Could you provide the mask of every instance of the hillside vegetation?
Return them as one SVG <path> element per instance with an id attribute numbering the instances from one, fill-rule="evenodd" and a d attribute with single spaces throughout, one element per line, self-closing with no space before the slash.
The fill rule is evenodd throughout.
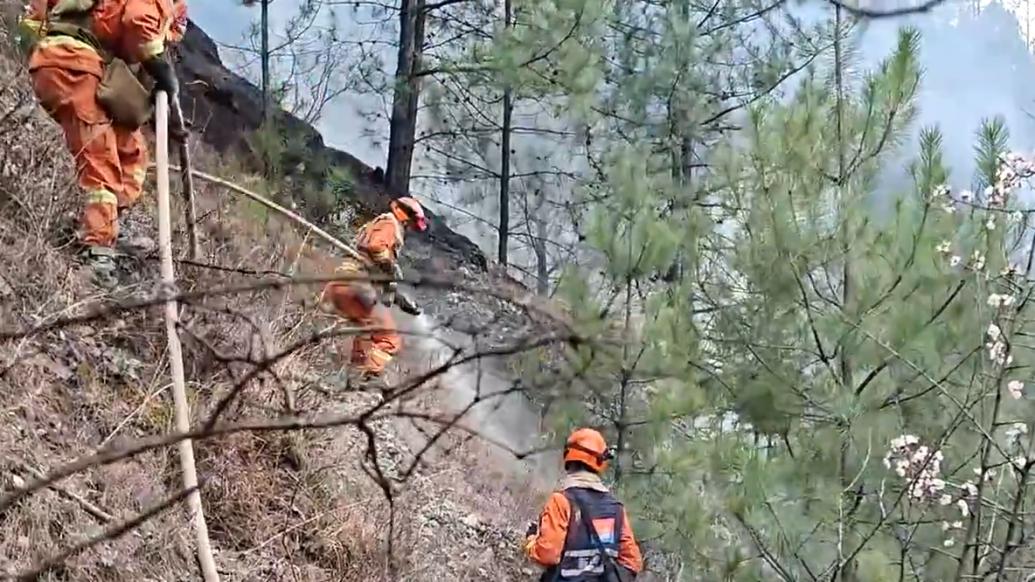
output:
<path id="1" fill-rule="evenodd" d="M 517 541 L 547 486 L 511 457 L 458 429 L 438 434 L 464 399 L 451 383 L 477 384 L 466 370 L 448 365 L 454 354 L 435 338 L 448 333 L 434 325 L 407 339 L 410 348 L 388 383 L 407 390 L 405 397 L 385 402 L 380 394 L 342 391 L 341 354 L 348 354 L 348 334 L 326 331 L 335 320 L 316 309 L 320 285 L 293 285 L 287 276 L 327 276 L 337 260 L 292 225 L 256 205 L 198 181 L 204 257 L 198 262 L 178 262 L 179 292 L 199 295 L 225 287 L 256 287 L 184 300 L 180 330 L 186 349 L 188 387 L 195 423 L 205 421 L 228 393 L 241 391 L 219 418 L 220 425 L 263 424 L 283 417 L 329 420 L 330 428 L 240 430 L 195 442 L 204 505 L 217 562 L 226 580 L 520 580 L 532 573 L 519 561 Z M 0 490 L 5 496 L 70 462 L 104 451 L 123 451 L 146 437 L 171 433 L 173 425 L 164 330 L 156 298 L 158 270 L 155 250 L 120 259 L 121 291 L 112 298 L 96 291 L 77 262 L 71 234 L 79 202 L 70 161 L 57 128 L 35 105 L 25 72 L 10 53 L 0 59 L 0 234 L 0 448 Z M 86 468 L 22 499 L 0 514 L 0 574 L 13 575 L 55 559 L 40 580 L 167 581 L 196 579 L 191 533 L 180 505 L 161 512 L 124 535 L 66 555 L 61 553 L 163 502 L 180 489 L 176 447 L 163 446 Z M 456 281 L 469 291 L 417 290 L 428 311 L 440 321 L 467 320 L 452 335 L 486 327 L 487 320 L 512 319 L 511 331 L 531 325 L 520 309 L 473 290 L 490 286 L 490 275 L 464 269 Z M 122 223 L 127 238 L 155 238 L 154 199 L 150 192 Z M 197 167 L 225 175 L 236 167 L 193 140 Z M 434 246 L 417 244 L 407 260 L 433 260 Z M 231 178 L 247 187 L 263 188 L 258 180 L 239 170 Z M 185 250 L 183 232 L 176 232 L 174 246 Z M 370 216 L 357 205 L 356 220 Z"/>

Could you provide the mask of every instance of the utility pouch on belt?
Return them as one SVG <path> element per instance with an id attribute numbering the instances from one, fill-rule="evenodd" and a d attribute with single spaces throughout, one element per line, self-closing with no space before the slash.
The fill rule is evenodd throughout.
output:
<path id="1" fill-rule="evenodd" d="M 116 125 L 132 129 L 138 129 L 149 121 L 153 112 L 151 93 L 147 90 L 127 63 L 115 57 L 107 64 L 97 92 L 97 99 Z"/>

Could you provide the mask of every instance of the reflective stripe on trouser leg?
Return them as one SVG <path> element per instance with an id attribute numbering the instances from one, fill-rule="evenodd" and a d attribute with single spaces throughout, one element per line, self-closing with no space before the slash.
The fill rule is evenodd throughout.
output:
<path id="1" fill-rule="evenodd" d="M 371 325 L 373 329 L 370 335 L 372 343 L 371 357 L 371 363 L 383 369 L 395 354 L 399 353 L 402 347 L 402 340 L 397 332 L 397 328 L 390 311 L 387 307 L 379 304 L 373 309 Z"/>
<path id="2" fill-rule="evenodd" d="M 96 245 L 109 247 L 113 246 L 117 233 L 117 197 L 111 192 L 104 190 L 96 190 L 87 194 L 81 218 L 82 242 L 88 245 Z"/>
<path id="3" fill-rule="evenodd" d="M 388 353 L 376 348 L 371 348 L 367 354 L 367 359 L 364 367 L 366 371 L 379 374 L 383 372 L 385 368 L 390 362 L 393 356 Z"/>
<path id="4" fill-rule="evenodd" d="M 378 304 L 373 309 L 368 324 L 372 329 L 369 334 L 369 340 L 364 339 L 359 343 L 364 346 L 366 361 L 364 366 L 368 371 L 380 374 L 402 347 L 402 341 L 396 330 L 395 324 L 389 310 L 382 305 Z"/>
<path id="5" fill-rule="evenodd" d="M 149 159 L 148 151 L 142 134 L 139 130 L 131 131 L 117 127 L 113 128 L 115 135 L 119 160 L 122 171 L 122 187 L 119 193 L 119 208 L 127 208 L 135 204 L 142 194 L 146 178 Z"/>
<path id="6" fill-rule="evenodd" d="M 48 112 L 62 127 L 68 149 L 75 159 L 78 184 L 86 196 L 82 217 L 82 242 L 90 245 L 113 246 L 117 231 L 117 217 L 118 193 L 122 187 L 122 174 L 115 131 L 107 114 L 96 101 L 96 94 L 100 81 L 99 77 L 86 73 L 58 67 L 46 67 L 33 71 L 33 87 L 41 103 Z"/>

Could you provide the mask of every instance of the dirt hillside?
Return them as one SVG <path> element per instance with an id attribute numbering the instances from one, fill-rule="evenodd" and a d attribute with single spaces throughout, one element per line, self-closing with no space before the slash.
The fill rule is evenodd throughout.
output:
<path id="1" fill-rule="evenodd" d="M 209 420 L 220 400 L 231 402 L 216 421 L 226 434 L 195 441 L 205 509 L 218 563 L 225 580 L 527 580 L 535 577 L 517 555 L 517 541 L 548 486 L 548 478 L 459 428 L 438 434 L 474 396 L 484 404 L 462 424 L 508 446 L 526 446 L 537 414 L 521 397 L 493 397 L 506 383 L 507 360 L 478 353 L 521 354 L 532 341 L 558 332 L 519 304 L 495 297 L 522 293 L 513 284 L 487 272 L 474 247 L 440 225 L 428 239 L 413 241 L 406 253 L 406 271 L 437 269 L 451 274 L 452 288 L 430 285 L 416 290 L 430 316 L 414 322 L 400 315 L 410 348 L 388 380 L 404 397 L 344 391 L 340 378 L 350 336 L 328 330 L 336 321 L 316 308 L 320 285 L 300 285 L 288 279 L 327 275 L 338 260 L 292 225 L 214 186 L 198 183 L 203 259 L 178 262 L 179 291 L 187 295 L 180 318 L 194 422 Z M 120 454 L 147 438 L 173 431 L 168 364 L 158 291 L 157 254 L 153 248 L 119 258 L 121 290 L 108 296 L 92 286 L 76 258 L 72 230 L 79 197 L 58 129 L 35 105 L 25 72 L 9 53 L 0 63 L 0 225 L 0 450 L 0 508 L 0 531 L 0 575 L 20 574 L 53 560 L 40 580 L 169 581 L 198 580 L 186 518 L 179 505 L 155 515 L 124 535 L 109 540 L 104 532 L 162 503 L 180 489 L 176 447 L 156 447 L 131 455 Z M 230 147 L 220 149 L 209 133 L 196 133 L 191 142 L 198 167 L 248 186 L 260 187 Z M 156 236 L 154 196 L 150 193 L 124 219 L 124 238 L 145 243 Z M 114 456 L 24 496 L 37 478 L 101 451 Z M 371 200 L 356 198 L 354 214 L 363 217 Z M 181 258 L 186 247 L 181 231 L 173 240 Z M 301 429 L 273 431 L 288 418 Z M 6 26 L 0 32 L 1 46 L 12 46 Z M 469 363 L 452 367 L 450 357 Z M 510 418 L 506 427 L 491 419 Z"/>

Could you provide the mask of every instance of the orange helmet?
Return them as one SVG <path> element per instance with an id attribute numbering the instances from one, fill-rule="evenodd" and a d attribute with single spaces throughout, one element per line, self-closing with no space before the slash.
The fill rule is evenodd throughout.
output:
<path id="1" fill-rule="evenodd" d="M 567 439 L 564 452 L 564 462 L 578 461 L 584 464 L 597 473 L 603 472 L 606 468 L 609 460 L 614 457 L 600 432 L 589 428 L 582 428 L 574 431 Z"/>
<path id="2" fill-rule="evenodd" d="M 418 201 L 411 197 L 401 197 L 394 200 L 390 203 L 390 208 L 394 216 L 401 222 L 420 232 L 427 230 L 427 221 L 422 206 Z"/>

